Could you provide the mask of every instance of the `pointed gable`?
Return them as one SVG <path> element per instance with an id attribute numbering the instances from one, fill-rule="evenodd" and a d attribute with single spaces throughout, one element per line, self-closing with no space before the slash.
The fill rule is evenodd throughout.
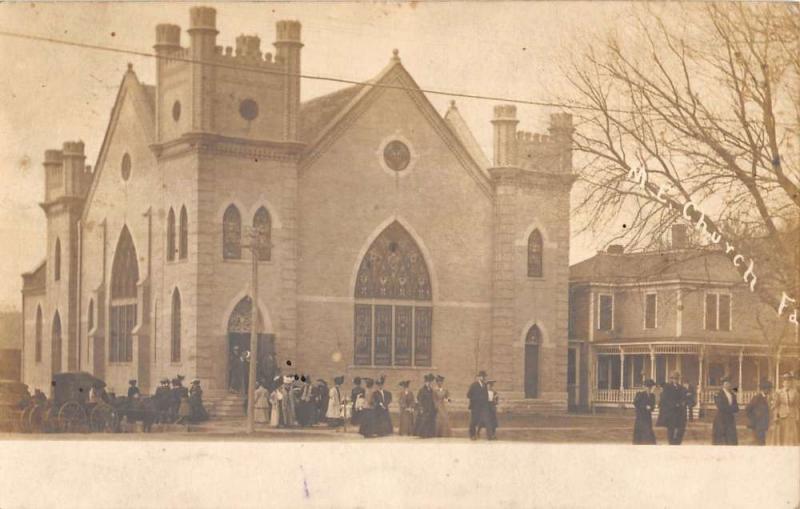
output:
<path id="1" fill-rule="evenodd" d="M 453 128 L 436 110 L 395 54 L 388 65 L 373 79 L 362 85 L 356 85 L 307 102 L 301 109 L 301 135 L 307 144 L 305 157 L 301 166 L 307 167 L 338 138 L 346 131 L 348 126 L 368 107 L 371 97 L 385 89 L 400 89 L 405 90 L 424 116 L 488 197 L 491 195 L 491 186 L 483 164 L 476 159 Z"/>
<path id="2" fill-rule="evenodd" d="M 131 98 L 138 121 L 148 145 L 155 141 L 155 115 L 156 87 L 141 83 L 129 64 L 128 69 L 121 82 L 110 116 L 109 120 L 94 168 L 94 172 L 92 185 L 88 193 L 82 219 L 85 221 L 100 179 L 101 173 L 104 169 L 110 143 L 119 121 L 121 112 L 126 100 Z"/>
<path id="3" fill-rule="evenodd" d="M 484 153 L 479 144 L 455 105 L 455 101 L 451 101 L 450 107 L 444 117 L 445 121 L 459 139 L 469 153 L 484 172 L 492 165 Z"/>

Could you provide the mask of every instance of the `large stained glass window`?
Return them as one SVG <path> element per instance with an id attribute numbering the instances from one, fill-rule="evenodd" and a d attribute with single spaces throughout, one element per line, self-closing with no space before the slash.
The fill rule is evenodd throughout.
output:
<path id="1" fill-rule="evenodd" d="M 123 227 L 117 246 L 112 267 L 109 350 L 109 361 L 114 362 L 132 362 L 132 331 L 136 325 L 137 303 L 137 286 L 139 277 L 137 256 L 130 233 L 127 227 Z"/>
<path id="2" fill-rule="evenodd" d="M 355 291 L 354 358 L 355 365 L 396 366 L 430 366 L 432 355 L 432 293 L 429 273 L 420 249 L 409 233 L 397 221 L 387 227 L 370 246 L 362 261 L 357 274 Z"/>

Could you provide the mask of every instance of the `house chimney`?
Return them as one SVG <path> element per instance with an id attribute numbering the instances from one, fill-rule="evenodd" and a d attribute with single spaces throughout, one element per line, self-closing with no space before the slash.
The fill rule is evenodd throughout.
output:
<path id="1" fill-rule="evenodd" d="M 672 249 L 686 249 L 688 246 L 688 238 L 687 229 L 686 225 L 680 224 L 674 224 L 671 229 L 671 233 Z"/>
<path id="2" fill-rule="evenodd" d="M 624 254 L 624 246 L 619 244 L 613 244 L 608 247 L 607 252 L 609 254 Z"/>

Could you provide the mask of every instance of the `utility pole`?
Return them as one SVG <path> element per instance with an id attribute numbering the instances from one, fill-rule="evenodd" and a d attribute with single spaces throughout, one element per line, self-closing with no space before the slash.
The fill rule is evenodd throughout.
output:
<path id="1" fill-rule="evenodd" d="M 251 300 L 252 305 L 251 314 L 250 360 L 248 378 L 247 401 L 246 433 L 250 434 L 254 432 L 254 394 L 256 382 L 258 355 L 258 261 L 261 244 L 261 239 L 259 230 L 254 226 L 251 231 L 251 235 L 250 244 L 242 247 L 250 248 L 252 261 Z"/>

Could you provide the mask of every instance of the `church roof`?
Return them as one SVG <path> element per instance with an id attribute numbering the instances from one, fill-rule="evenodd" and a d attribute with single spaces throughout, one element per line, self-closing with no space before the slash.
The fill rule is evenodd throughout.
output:
<path id="1" fill-rule="evenodd" d="M 22 274 L 23 280 L 23 291 L 27 291 L 44 290 L 46 286 L 46 260 L 43 260 L 33 271 Z"/>
<path id="2" fill-rule="evenodd" d="M 455 101 L 451 101 L 450 107 L 444 117 L 445 121 L 450 127 L 473 158 L 485 172 L 491 165 L 491 164 L 471 131 L 455 105 Z"/>
<path id="3" fill-rule="evenodd" d="M 336 116 L 341 111 L 342 111 L 363 88 L 363 85 L 355 85 L 312 99 L 300 105 L 300 120 L 299 136 L 301 141 L 308 143 L 314 140 L 320 133 Z"/>
<path id="4" fill-rule="evenodd" d="M 683 280 L 688 281 L 705 281 L 726 284 L 742 282 L 741 277 L 726 255 L 720 251 L 695 248 L 693 249 L 671 250 L 637 253 L 614 253 L 600 252 L 594 256 L 570 267 L 570 282 L 575 283 L 596 283 L 617 284 Z"/>

